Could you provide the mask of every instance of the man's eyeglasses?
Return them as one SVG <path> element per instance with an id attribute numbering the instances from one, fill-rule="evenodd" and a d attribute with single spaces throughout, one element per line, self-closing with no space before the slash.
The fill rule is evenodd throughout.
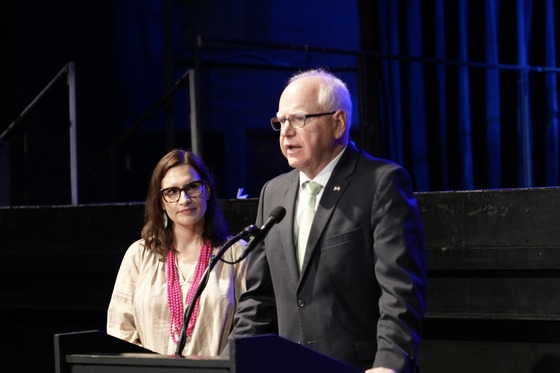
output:
<path id="1" fill-rule="evenodd" d="M 166 201 L 170 203 L 177 202 L 180 198 L 182 191 L 190 198 L 197 198 L 201 196 L 203 192 L 204 183 L 200 180 L 198 180 L 187 184 L 181 188 L 177 187 L 162 188 L 160 191 L 163 197 Z"/>
<path id="2" fill-rule="evenodd" d="M 273 130 L 278 131 L 282 130 L 282 126 L 288 123 L 294 128 L 302 128 L 305 126 L 307 118 L 317 117 L 327 115 L 331 115 L 336 112 L 324 112 L 326 113 L 308 114 L 295 114 L 288 117 L 275 117 L 270 119 L 271 127 L 272 125 Z"/>

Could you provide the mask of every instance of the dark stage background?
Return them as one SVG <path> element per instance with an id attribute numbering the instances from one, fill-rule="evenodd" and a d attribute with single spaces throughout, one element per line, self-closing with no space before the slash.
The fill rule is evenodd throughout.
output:
<path id="1" fill-rule="evenodd" d="M 425 228 L 428 253 L 428 305 L 420 354 L 422 373 L 468 373 L 475 372 L 554 373 L 560 370 L 560 299 L 555 296 L 560 285 L 560 233 L 555 223 L 560 217 L 560 188 L 530 188 L 505 190 L 416 193 Z M 0 329 L 5 342 L 0 350 L 2 371 L 54 372 L 54 334 L 93 330 L 105 330 L 107 308 L 119 264 L 128 245 L 138 237 L 143 222 L 143 203 L 69 206 L 0 208 L 0 236 L 3 240 L 0 255 Z M 231 230 L 237 233 L 255 220 L 258 199 L 221 200 Z"/>
<path id="2" fill-rule="evenodd" d="M 409 170 L 418 191 L 466 190 L 559 185 L 560 171 L 557 78 L 558 8 L 554 1 L 388 1 L 258 1 L 127 0 L 87 2 L 64 0 L 4 0 L 1 5 L 2 73 L 3 103 L 0 108 L 0 206 L 70 204 L 69 94 L 65 79 L 58 80 L 22 118 L 18 118 L 67 63 L 75 64 L 76 94 L 77 202 L 82 204 L 143 201 L 150 171 L 161 156 L 173 147 L 191 148 L 196 142 L 198 152 L 215 172 L 222 198 L 236 198 L 240 187 L 251 197 L 256 197 L 264 181 L 289 168 L 278 150 L 277 134 L 271 130 L 268 119 L 276 113 L 278 96 L 289 76 L 301 68 L 328 67 L 347 81 L 355 102 L 351 139 L 371 153 L 401 163 Z M 196 76 L 189 91 L 190 77 Z"/>
<path id="3" fill-rule="evenodd" d="M 351 139 L 372 154 L 398 161 L 410 171 L 421 204 L 429 251 L 430 298 L 423 372 L 480 371 L 490 367 L 520 372 L 553 372 L 560 359 L 557 293 L 560 266 L 558 228 L 559 147 L 557 77 L 558 4 L 554 1 L 442 0 L 273 1 L 269 0 L 103 0 L 92 2 L 65 0 L 2 0 L 0 7 L 1 70 L 0 145 L 0 315 L 4 343 L 0 360 L 12 369 L 52 372 L 52 333 L 104 327 L 108 298 L 122 254 L 140 232 L 146 188 L 155 162 L 171 148 L 198 146 L 198 152 L 213 170 L 234 231 L 252 222 L 257 195 L 265 181 L 288 169 L 268 120 L 276 113 L 278 97 L 290 75 L 302 68 L 327 67 L 347 81 L 355 102 Z M 77 203 L 72 206 L 68 87 L 65 74 L 42 95 L 44 88 L 71 62 L 75 65 L 77 136 Z M 242 187 L 249 200 L 235 199 Z"/>

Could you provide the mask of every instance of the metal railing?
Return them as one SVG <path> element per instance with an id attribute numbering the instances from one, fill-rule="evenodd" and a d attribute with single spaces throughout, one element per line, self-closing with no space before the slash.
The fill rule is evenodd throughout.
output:
<path id="1" fill-rule="evenodd" d="M 67 83 L 69 87 L 69 108 L 70 176 L 70 184 L 71 204 L 75 206 L 78 205 L 78 174 L 76 130 L 77 124 L 76 97 L 76 78 L 74 62 L 69 62 L 45 87 L 35 98 L 7 128 L 0 136 L 0 141 L 5 138 L 25 119 L 27 115 L 33 108 L 51 89 L 58 81 L 67 75 Z M 171 98 L 174 94 L 185 82 L 188 78 L 190 117 L 190 125 L 193 135 L 191 139 L 191 144 L 193 151 L 198 151 L 201 146 L 198 133 L 200 133 L 199 122 L 197 118 L 195 86 L 196 75 L 194 69 L 189 69 L 178 79 L 156 103 L 125 133 L 115 142 L 106 151 L 91 167 L 81 174 L 80 180 L 87 177 L 100 166 L 103 161 L 108 158 L 119 145 L 125 141 L 145 123 L 165 102 Z"/>
<path id="2" fill-rule="evenodd" d="M 21 113 L 6 129 L 0 136 L 0 141 L 8 136 L 12 130 L 20 124 L 31 110 L 51 89 L 55 84 L 64 77 L 67 77 L 69 109 L 69 116 L 70 172 L 71 198 L 72 205 L 78 205 L 77 166 L 77 149 L 76 136 L 77 130 L 76 93 L 76 78 L 74 62 L 70 61 L 60 71 L 45 87 L 25 109 Z"/>

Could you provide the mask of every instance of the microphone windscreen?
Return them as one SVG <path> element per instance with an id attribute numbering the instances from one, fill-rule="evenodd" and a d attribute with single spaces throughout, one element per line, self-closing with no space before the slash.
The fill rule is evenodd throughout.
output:
<path id="1" fill-rule="evenodd" d="M 286 213 L 286 212 L 285 208 L 281 206 L 277 206 L 277 207 L 273 209 L 270 215 L 270 216 L 275 218 L 276 223 L 280 222 L 284 217 Z"/>

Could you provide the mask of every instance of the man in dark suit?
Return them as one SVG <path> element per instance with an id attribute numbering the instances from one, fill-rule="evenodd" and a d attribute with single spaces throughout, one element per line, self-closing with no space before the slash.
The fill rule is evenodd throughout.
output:
<path id="1" fill-rule="evenodd" d="M 286 207 L 286 217 L 271 230 L 261 245 L 250 256 L 247 278 L 247 290 L 239 301 L 232 338 L 261 334 L 275 333 L 370 373 L 416 371 L 422 321 L 426 306 L 426 253 L 422 226 L 408 173 L 398 164 L 373 157 L 359 150 L 349 141 L 352 107 L 349 91 L 342 81 L 324 69 L 307 71 L 293 76 L 281 95 L 277 116 L 271 119 L 272 127 L 279 132 L 280 149 L 294 170 L 267 182 L 261 191 L 256 224 L 260 227 L 277 205 Z M 300 229 L 306 224 L 305 207 L 310 197 L 305 190 L 308 181 L 316 181 L 319 191 L 314 203 L 315 213 L 305 247 L 298 247 L 305 238 L 298 238 Z"/>

